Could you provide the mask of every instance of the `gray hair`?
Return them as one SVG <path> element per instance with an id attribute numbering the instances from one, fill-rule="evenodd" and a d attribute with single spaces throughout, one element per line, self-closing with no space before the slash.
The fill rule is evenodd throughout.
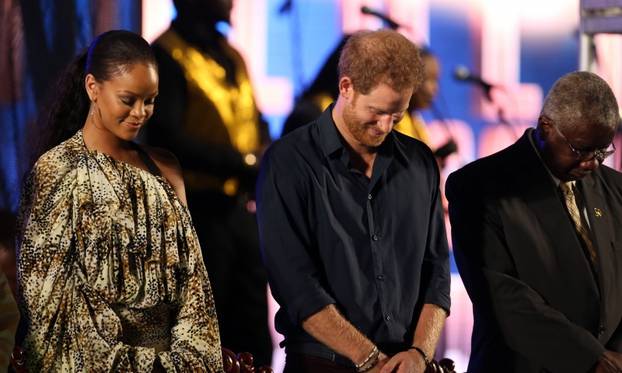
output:
<path id="1" fill-rule="evenodd" d="M 616 128 L 620 121 L 618 103 L 609 85 L 597 75 L 589 72 L 577 71 L 565 75 L 556 81 L 546 97 L 540 116 L 545 116 L 561 127 L 574 126 L 580 123 Z"/>

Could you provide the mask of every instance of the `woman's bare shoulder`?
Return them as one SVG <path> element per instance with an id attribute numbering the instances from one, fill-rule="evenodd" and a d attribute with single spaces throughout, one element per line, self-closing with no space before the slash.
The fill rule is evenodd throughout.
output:
<path id="1" fill-rule="evenodd" d="M 186 205 L 186 199 L 182 168 L 177 158 L 173 153 L 166 149 L 162 148 L 147 146 L 143 147 L 151 159 L 156 163 L 162 174 L 172 186 L 180 200 Z"/>

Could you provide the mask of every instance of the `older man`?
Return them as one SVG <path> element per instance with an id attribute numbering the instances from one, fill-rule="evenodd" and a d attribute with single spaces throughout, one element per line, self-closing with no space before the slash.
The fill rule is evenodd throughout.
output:
<path id="1" fill-rule="evenodd" d="M 564 76 L 556 82 L 546 98 L 536 128 L 528 130 L 515 144 L 496 154 L 476 161 L 451 175 L 446 185 L 456 262 L 473 303 L 475 321 L 469 372 L 589 372 L 620 372 L 622 365 L 622 174 L 601 164 L 615 150 L 612 141 L 620 119 L 616 100 L 609 86 L 593 73 L 575 72 Z"/>
<path id="2" fill-rule="evenodd" d="M 287 135 L 269 149 L 263 163 L 258 186 L 258 204 L 260 239 L 272 289 L 281 308 L 276 318 L 277 329 L 285 335 L 284 345 L 287 353 L 286 372 L 328 372 L 377 371 L 423 372 L 426 360 L 431 359 L 449 306 L 448 252 L 438 185 L 439 173 L 431 152 L 423 143 L 391 130 L 407 110 L 410 97 L 421 79 L 422 62 L 415 46 L 395 31 L 358 32 L 349 38 L 341 54 L 339 65 L 339 98 L 315 121 Z"/>

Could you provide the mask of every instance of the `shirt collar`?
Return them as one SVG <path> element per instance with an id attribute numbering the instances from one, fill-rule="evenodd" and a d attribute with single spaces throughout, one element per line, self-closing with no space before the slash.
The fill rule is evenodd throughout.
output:
<path id="1" fill-rule="evenodd" d="M 531 145 L 542 164 L 554 182 L 556 186 L 559 186 L 561 180 L 556 177 L 550 170 L 546 163 L 544 161 L 536 144 L 534 139 L 535 131 L 533 128 L 529 128 L 531 129 L 528 129 L 528 137 Z"/>
<path id="2" fill-rule="evenodd" d="M 409 159 L 407 155 L 406 156 L 405 146 L 398 136 L 398 132 L 394 130 L 393 129 L 387 138 L 393 145 L 393 149 L 394 149 L 398 150 L 392 153 L 397 154 L 401 157 L 404 162 L 408 163 Z M 405 136 L 407 135 L 402 135 Z"/>
<path id="3" fill-rule="evenodd" d="M 343 142 L 344 140 L 338 130 L 332 116 L 332 111 L 334 107 L 334 102 L 322 113 L 318 119 L 320 145 L 325 156 L 328 157 L 339 151 L 344 151 L 345 149 Z M 391 131 L 380 146 L 379 155 L 391 157 L 393 154 L 397 154 L 407 162 L 409 161 L 403 148 L 404 146 L 396 136 L 395 131 Z M 393 150 L 397 148 L 397 152 Z"/>
<path id="4" fill-rule="evenodd" d="M 343 144 L 339 133 L 332 117 L 332 111 L 334 107 L 334 102 L 322 113 L 318 119 L 320 145 L 326 157 L 330 156 L 337 151 L 344 149 Z"/>

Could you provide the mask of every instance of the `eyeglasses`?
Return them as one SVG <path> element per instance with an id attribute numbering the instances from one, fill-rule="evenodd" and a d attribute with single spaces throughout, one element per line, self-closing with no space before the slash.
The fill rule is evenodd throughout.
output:
<path id="1" fill-rule="evenodd" d="M 578 160 L 585 161 L 596 159 L 600 164 L 608 157 L 614 153 L 616 149 L 614 142 L 604 148 L 593 150 L 581 150 L 577 149 L 570 143 L 566 137 L 557 127 L 558 126 L 553 125 L 557 132 L 564 140 L 570 148 L 575 155 Z"/>

